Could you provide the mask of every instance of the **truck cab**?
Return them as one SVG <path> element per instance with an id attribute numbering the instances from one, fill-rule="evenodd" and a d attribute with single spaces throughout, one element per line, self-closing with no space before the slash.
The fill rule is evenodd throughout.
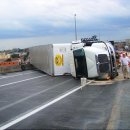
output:
<path id="1" fill-rule="evenodd" d="M 70 64 L 71 68 L 71 72 L 72 76 L 78 78 L 82 77 L 91 78 L 96 78 L 100 76 L 108 75 L 109 70 L 109 66 L 108 53 L 106 51 L 99 49 L 98 49 L 94 47 L 82 47 L 84 48 L 80 48 L 72 51 L 70 58 L 71 63 Z"/>
<path id="2" fill-rule="evenodd" d="M 72 50 L 70 56 L 70 65 L 72 77 L 73 76 L 77 78 L 83 77 L 90 78 L 94 78 L 98 77 L 99 78 L 104 78 L 102 79 L 109 77 L 112 79 L 116 77 L 117 76 L 117 72 L 116 61 L 115 53 L 113 45 L 109 42 L 95 41 L 87 41 L 85 40 L 84 44 L 83 42 L 79 43 L 79 42 L 76 44 L 72 44 Z"/>
<path id="3" fill-rule="evenodd" d="M 108 52 L 109 56 L 109 62 L 110 70 L 109 75 L 111 79 L 115 78 L 118 74 L 117 70 L 116 61 L 116 56 L 115 51 L 113 45 L 109 42 L 100 42 L 97 44 L 98 43 L 94 43 L 90 46 L 94 47 L 105 50 Z"/>

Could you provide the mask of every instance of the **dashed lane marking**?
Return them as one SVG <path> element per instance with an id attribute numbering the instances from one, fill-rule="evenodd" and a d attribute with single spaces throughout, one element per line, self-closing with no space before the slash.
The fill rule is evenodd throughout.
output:
<path id="1" fill-rule="evenodd" d="M 18 81 L 17 82 L 13 82 L 6 84 L 0 85 L 0 88 L 5 86 L 9 86 L 10 85 L 19 83 L 31 80 L 43 77 L 48 76 L 46 75 L 41 75 L 43 76 L 39 76 L 27 79 Z"/>
<path id="2" fill-rule="evenodd" d="M 34 72 L 30 72 L 28 73 L 24 73 L 15 75 L 5 76 L 0 77 L 0 79 L 12 78 L 17 76 L 30 74 L 32 73 L 36 73 Z"/>
<path id="3" fill-rule="evenodd" d="M 48 88 L 39 92 L 33 94 L 27 97 L 21 99 L 15 102 L 0 108 L 0 111 L 4 110 L 17 104 L 25 101 L 31 98 L 41 94 L 49 90 L 56 88 L 56 87 L 68 82 L 73 79 L 68 79 L 70 80 L 67 80 L 61 83 L 59 83 L 50 88 Z M 48 81 L 50 80 L 44 80 L 46 81 L 44 82 Z M 42 87 L 40 86 L 35 86 L 38 87 Z M 53 79 L 49 79 L 51 80 Z M 46 87 L 45 85 L 44 87 Z"/>
<path id="4" fill-rule="evenodd" d="M 106 130 L 114 130 L 118 129 L 118 126 L 120 118 L 120 113 L 121 101 L 122 97 L 124 94 L 124 89 L 121 88 L 123 87 L 119 87 L 116 94 L 113 104 L 110 116 L 107 126 Z"/>
<path id="5" fill-rule="evenodd" d="M 57 102 L 66 97 L 77 91 L 81 89 L 92 82 L 93 81 L 90 81 L 83 86 L 79 86 L 72 89 L 61 95 L 56 98 L 55 98 L 43 105 L 25 114 L 21 116 L 16 119 L 11 121 L 4 125 L 0 127 L 0 130 L 4 130 L 12 126 L 25 119 L 33 115 L 46 108 Z"/>

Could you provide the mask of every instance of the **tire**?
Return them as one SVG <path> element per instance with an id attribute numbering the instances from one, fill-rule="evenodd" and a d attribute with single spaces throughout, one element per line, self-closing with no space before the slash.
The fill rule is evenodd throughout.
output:
<path id="1" fill-rule="evenodd" d="M 25 71 L 25 66 L 23 65 L 21 65 L 21 70 L 24 71 Z"/>

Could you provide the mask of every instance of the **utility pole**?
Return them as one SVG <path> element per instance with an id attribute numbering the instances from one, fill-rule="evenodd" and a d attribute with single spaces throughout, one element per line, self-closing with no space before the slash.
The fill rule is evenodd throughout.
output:
<path id="1" fill-rule="evenodd" d="M 99 42 L 100 40 L 100 31 L 99 33 Z"/>
<path id="2" fill-rule="evenodd" d="M 77 31 L 76 18 L 76 14 L 74 14 L 75 27 L 75 39 L 77 42 Z"/>

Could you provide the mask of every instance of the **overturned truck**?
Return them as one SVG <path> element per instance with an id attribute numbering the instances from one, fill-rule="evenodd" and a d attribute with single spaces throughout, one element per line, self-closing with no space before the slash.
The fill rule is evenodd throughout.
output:
<path id="1" fill-rule="evenodd" d="M 112 45 L 108 42 L 109 43 L 101 42 L 89 41 L 89 45 L 87 42 L 80 41 L 82 42 L 68 43 L 52 44 L 46 45 L 42 45 L 29 48 L 30 58 L 30 62 L 32 65 L 50 75 L 56 76 L 60 75 L 69 74 L 76 78 L 84 77 L 89 78 L 101 78 L 103 79 L 109 76 L 110 78 L 114 78 L 117 74 L 115 55 L 114 49 Z"/>

